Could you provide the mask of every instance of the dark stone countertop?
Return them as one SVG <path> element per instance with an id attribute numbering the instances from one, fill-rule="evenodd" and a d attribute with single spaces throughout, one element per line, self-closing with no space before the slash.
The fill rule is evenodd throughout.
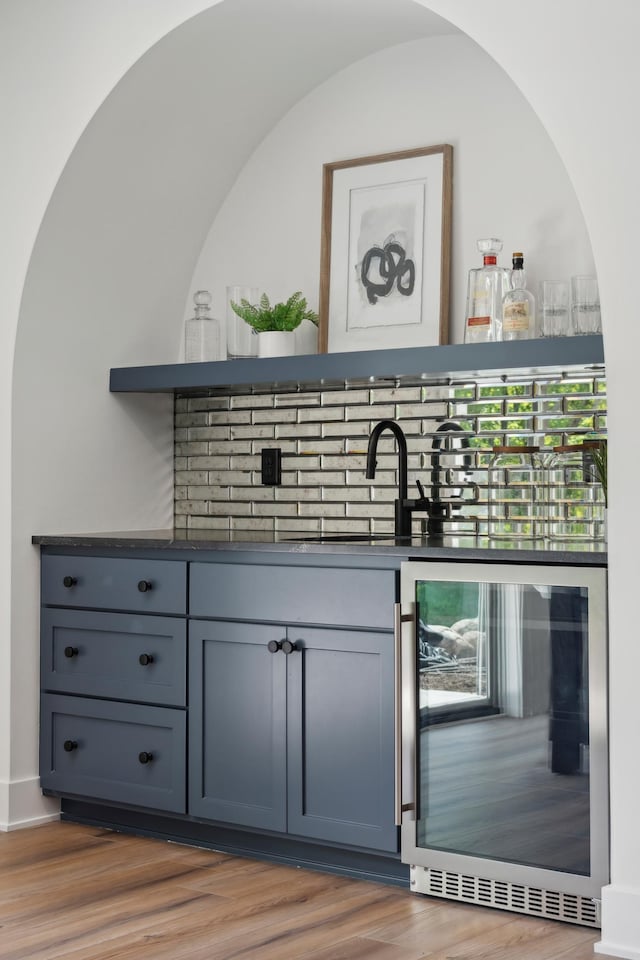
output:
<path id="1" fill-rule="evenodd" d="M 322 535 L 313 533 L 297 535 L 293 533 L 237 532 L 164 529 L 160 530 L 88 533 L 84 534 L 34 535 L 31 542 L 42 547 L 131 550 L 152 549 L 194 551 L 266 551 L 292 554 L 406 557 L 414 559 L 473 561 L 510 561 L 518 563 L 607 566 L 606 544 L 600 542 L 566 542 L 532 541 L 524 542 L 491 540 L 486 537 L 462 536 L 447 536 L 440 542 L 433 542 L 423 537 L 399 538 L 384 535 L 369 538 L 351 534 L 332 534 Z"/>

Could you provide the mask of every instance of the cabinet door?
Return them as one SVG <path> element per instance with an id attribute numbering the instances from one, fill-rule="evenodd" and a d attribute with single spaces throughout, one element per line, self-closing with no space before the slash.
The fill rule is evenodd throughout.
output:
<path id="1" fill-rule="evenodd" d="M 345 844 L 395 852 L 398 848 L 398 831 L 394 824 L 394 676 L 393 635 L 345 630 L 289 627 L 288 639 L 295 642 L 295 650 L 285 658 L 288 670 L 288 754 L 289 760 L 288 829 L 290 833 Z"/>
<path id="2" fill-rule="evenodd" d="M 190 814 L 203 818 L 281 831 L 286 830 L 286 658 L 280 650 L 271 654 L 268 648 L 269 641 L 281 642 L 286 634 L 285 627 L 192 620 L 189 625 L 190 752 Z"/>

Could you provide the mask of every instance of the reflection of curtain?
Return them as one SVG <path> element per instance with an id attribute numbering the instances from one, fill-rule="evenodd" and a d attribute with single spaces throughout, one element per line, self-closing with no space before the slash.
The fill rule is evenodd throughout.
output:
<path id="1" fill-rule="evenodd" d="M 550 604 L 551 628 L 551 715 L 549 736 L 551 741 L 551 768 L 553 772 L 568 774 L 579 772 L 580 767 L 580 745 L 588 741 L 587 666 L 586 649 L 587 637 L 587 592 L 584 588 L 559 586 L 552 589 Z"/>
<path id="2" fill-rule="evenodd" d="M 508 716 L 519 717 L 523 716 L 523 584 L 499 584 L 495 590 L 495 608 L 493 622 L 496 656 L 496 682 L 494 692 L 502 713 Z"/>

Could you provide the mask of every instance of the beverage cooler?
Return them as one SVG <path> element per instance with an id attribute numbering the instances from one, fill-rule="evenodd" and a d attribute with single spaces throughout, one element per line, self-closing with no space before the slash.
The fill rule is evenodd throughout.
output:
<path id="1" fill-rule="evenodd" d="M 412 891 L 598 927 L 601 889 L 609 880 L 606 640 L 606 571 L 602 568 L 420 561 L 402 564 L 401 602 L 396 611 L 397 728 L 396 815 L 401 828 L 402 861 L 409 864 Z"/>

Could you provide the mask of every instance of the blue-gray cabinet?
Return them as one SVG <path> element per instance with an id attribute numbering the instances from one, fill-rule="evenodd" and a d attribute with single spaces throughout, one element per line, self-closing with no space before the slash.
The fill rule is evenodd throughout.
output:
<path id="1" fill-rule="evenodd" d="M 186 564 L 182 562 L 156 559 L 151 560 L 89 556 L 71 554 L 67 555 L 45 555 L 42 559 L 42 603 L 46 605 L 59 605 L 77 608 L 99 608 L 146 613 L 184 615 L 186 603 Z"/>
<path id="2" fill-rule="evenodd" d="M 88 611 L 62 608 L 43 608 L 41 616 L 41 662 L 42 688 L 48 691 L 172 706 L 186 707 L 186 622 L 184 618 Z"/>
<path id="3" fill-rule="evenodd" d="M 394 822 L 394 679 L 392 626 L 395 579 L 394 571 L 329 569 L 286 566 L 205 565 L 191 564 L 191 610 L 203 618 L 189 621 L 190 751 L 189 812 L 199 817 L 382 851 L 397 851 L 397 832 Z"/>
<path id="4" fill-rule="evenodd" d="M 389 851 L 397 850 L 397 833 L 394 822 L 393 637 L 389 635 L 347 630 L 308 628 L 292 632 L 298 650 L 288 657 L 288 830 L 309 837 Z"/>
<path id="5" fill-rule="evenodd" d="M 267 644 L 280 642 L 285 631 L 275 626 L 194 620 L 189 624 L 190 702 L 190 813 L 202 818 L 279 831 L 286 831 L 286 665 L 284 656 L 273 656 Z"/>
<path id="6" fill-rule="evenodd" d="M 92 798 L 177 813 L 186 813 L 186 562 L 93 557 L 72 554 L 42 557 L 40 775 L 42 788 L 59 794 Z"/>
<path id="7" fill-rule="evenodd" d="M 42 786 L 63 793 L 125 803 L 164 811 L 185 812 L 185 746 L 186 716 L 185 711 L 135 704 L 44 693 L 42 700 L 41 730 Z"/>
<path id="8" fill-rule="evenodd" d="M 396 595 L 396 570 L 385 566 L 298 564 L 292 556 L 280 562 L 206 560 L 98 556 L 72 552 L 42 554 L 40 771 L 42 788 L 56 795 L 175 814 L 224 827 L 268 832 L 272 836 L 380 853 L 398 853 L 398 832 L 394 822 L 394 695 L 393 606 Z"/>
<path id="9" fill-rule="evenodd" d="M 318 623 L 340 626 L 354 626 L 393 630 L 393 610 L 396 575 L 395 571 L 352 566 L 346 567 L 301 566 L 291 560 L 284 564 L 190 563 L 189 608 L 191 616 L 224 619 L 240 619 L 297 623 Z"/>

